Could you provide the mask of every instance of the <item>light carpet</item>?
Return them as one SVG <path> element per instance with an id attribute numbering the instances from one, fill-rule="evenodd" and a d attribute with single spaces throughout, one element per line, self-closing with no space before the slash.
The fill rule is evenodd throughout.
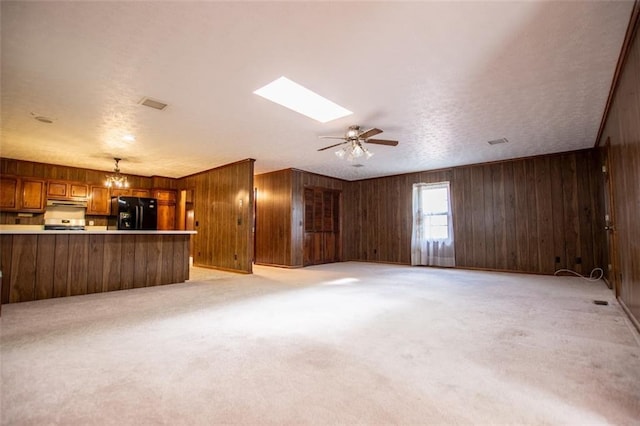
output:
<path id="1" fill-rule="evenodd" d="M 638 336 L 603 282 L 589 282 L 576 277 L 553 277 L 347 262 L 292 270 L 255 266 L 253 275 L 197 272 L 207 279 L 159 287 L 4 305 L 1 320 L 1 422 L 6 425 L 81 425 L 326 424 L 640 424 L 640 346 Z M 609 306 L 594 305 L 593 299 L 608 300 Z"/>

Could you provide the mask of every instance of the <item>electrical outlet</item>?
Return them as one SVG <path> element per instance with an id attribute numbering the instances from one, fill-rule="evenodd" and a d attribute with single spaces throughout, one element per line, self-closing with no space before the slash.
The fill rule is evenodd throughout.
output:
<path id="1" fill-rule="evenodd" d="M 559 256 L 556 256 L 555 259 L 555 263 L 560 263 L 561 260 Z"/>
<path id="2" fill-rule="evenodd" d="M 575 262 L 577 264 L 582 264 L 582 260 L 581 257 L 576 257 Z"/>
<path id="3" fill-rule="evenodd" d="M 234 254 L 234 260 L 237 260 L 237 254 Z"/>

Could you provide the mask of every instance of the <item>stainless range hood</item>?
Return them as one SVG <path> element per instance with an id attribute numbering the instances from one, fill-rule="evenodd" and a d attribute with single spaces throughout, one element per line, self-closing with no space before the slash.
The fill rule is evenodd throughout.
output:
<path id="1" fill-rule="evenodd" d="M 87 200 L 65 200 L 47 199 L 47 207 L 59 207 L 82 208 L 87 208 L 88 204 Z"/>

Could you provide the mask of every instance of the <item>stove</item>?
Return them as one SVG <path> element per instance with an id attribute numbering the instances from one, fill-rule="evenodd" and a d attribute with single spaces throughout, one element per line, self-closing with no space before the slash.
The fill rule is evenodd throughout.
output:
<path id="1" fill-rule="evenodd" d="M 65 219 L 49 218 L 45 218 L 44 230 L 54 230 L 77 231 L 81 231 L 85 230 L 85 219 Z"/>

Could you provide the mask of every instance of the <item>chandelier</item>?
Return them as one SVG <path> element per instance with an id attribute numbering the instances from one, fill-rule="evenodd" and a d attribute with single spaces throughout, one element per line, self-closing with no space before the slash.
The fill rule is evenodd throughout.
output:
<path id="1" fill-rule="evenodd" d="M 351 140 L 345 147 L 335 152 L 336 156 L 341 159 L 345 159 L 345 157 L 347 161 L 352 161 L 357 158 L 365 156 L 367 160 L 368 159 L 373 156 L 373 153 L 368 150 L 362 144 L 360 140 Z"/>
<path id="2" fill-rule="evenodd" d="M 128 182 L 127 177 L 121 174 L 118 164 L 121 159 L 119 158 L 114 158 L 115 162 L 114 174 L 106 175 L 105 186 L 109 188 L 126 188 L 129 186 Z"/>

